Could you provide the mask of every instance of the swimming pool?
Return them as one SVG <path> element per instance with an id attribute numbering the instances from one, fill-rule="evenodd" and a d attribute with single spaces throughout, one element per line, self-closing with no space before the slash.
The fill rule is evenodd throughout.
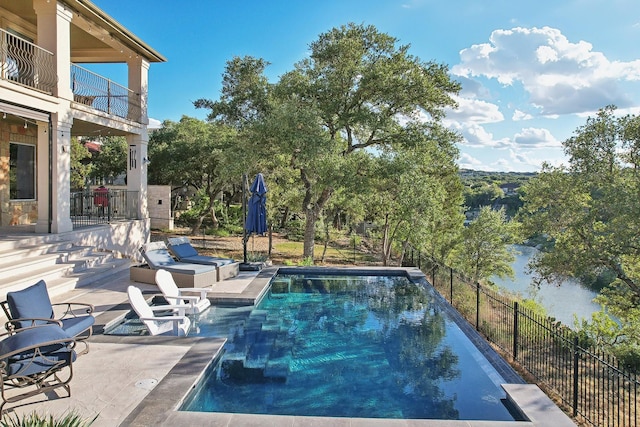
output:
<path id="1" fill-rule="evenodd" d="M 224 354 L 210 368 L 182 405 L 181 410 L 194 411 L 313 416 L 436 419 L 514 420 L 503 402 L 505 395 L 499 384 L 506 382 L 470 341 L 451 318 L 429 286 L 412 282 L 405 276 L 342 276 L 322 274 L 279 275 L 272 280 L 270 290 L 257 307 L 213 308 L 198 319 L 199 336 L 227 336 Z"/>

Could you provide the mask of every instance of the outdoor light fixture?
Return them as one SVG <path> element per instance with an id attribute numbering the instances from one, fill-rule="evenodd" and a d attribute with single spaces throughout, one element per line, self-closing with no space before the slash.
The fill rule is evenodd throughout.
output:
<path id="1" fill-rule="evenodd" d="M 25 119 L 24 128 L 25 129 L 29 128 L 28 127 L 27 122 Z"/>
<path id="2" fill-rule="evenodd" d="M 142 164 L 145 165 L 147 165 L 151 163 L 150 159 L 146 157 L 145 156 L 142 160 Z"/>

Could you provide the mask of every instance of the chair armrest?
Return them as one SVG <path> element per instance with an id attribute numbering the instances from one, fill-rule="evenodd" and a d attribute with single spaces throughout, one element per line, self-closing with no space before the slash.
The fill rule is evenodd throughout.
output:
<path id="1" fill-rule="evenodd" d="M 156 321 L 174 321 L 172 322 L 183 321 L 187 317 L 183 315 L 179 315 L 177 316 L 168 316 L 164 317 L 160 316 L 146 317 L 141 317 L 138 319 L 145 321 L 145 320 Z"/>
<path id="2" fill-rule="evenodd" d="M 48 318 L 19 318 L 15 319 L 11 319 L 5 323 L 5 329 L 11 333 L 22 330 L 27 329 L 34 327 L 41 326 L 45 326 L 51 324 L 56 325 L 62 328 L 62 323 L 60 320 Z M 24 327 L 20 328 L 19 323 L 28 321 L 32 324 L 28 327 Z"/>
<path id="3" fill-rule="evenodd" d="M 188 293 L 206 293 L 213 290 L 210 288 L 181 288 L 179 289 L 180 293 L 190 292 Z"/>
<path id="4" fill-rule="evenodd" d="M 82 310 L 83 314 L 92 314 L 94 311 L 94 305 L 86 303 L 80 303 L 68 302 L 66 303 L 58 303 L 52 304 L 52 308 L 55 307 L 59 307 L 66 306 L 63 313 L 60 317 L 63 318 L 69 315 L 74 317 L 78 317 L 75 312 Z"/>
<path id="5" fill-rule="evenodd" d="M 151 311 L 162 311 L 176 309 L 185 309 L 190 308 L 190 306 L 186 304 L 175 304 L 171 305 L 166 305 L 150 306 Z"/>
<path id="6" fill-rule="evenodd" d="M 180 294 L 187 293 L 199 293 L 200 295 L 199 299 L 203 299 L 207 298 L 207 293 L 212 290 L 211 289 L 203 288 L 184 288 L 180 289 Z"/>
<path id="7" fill-rule="evenodd" d="M 197 296 L 181 295 L 177 296 L 169 295 L 164 295 L 165 299 L 169 298 L 170 299 L 178 299 L 191 301 L 196 302 L 201 298 Z"/>
<path id="8" fill-rule="evenodd" d="M 185 316 L 186 309 L 190 308 L 190 306 L 185 304 L 181 304 L 179 305 L 168 305 L 152 306 L 148 307 L 153 311 L 161 311 L 174 310 L 178 310 L 178 315 L 181 316 Z"/>

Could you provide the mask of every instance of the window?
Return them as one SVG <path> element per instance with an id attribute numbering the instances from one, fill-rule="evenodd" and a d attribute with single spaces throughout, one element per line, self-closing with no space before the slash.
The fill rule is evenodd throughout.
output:
<path id="1" fill-rule="evenodd" d="M 10 143 L 10 199 L 15 200 L 35 199 L 35 171 L 35 146 L 26 144 Z"/>

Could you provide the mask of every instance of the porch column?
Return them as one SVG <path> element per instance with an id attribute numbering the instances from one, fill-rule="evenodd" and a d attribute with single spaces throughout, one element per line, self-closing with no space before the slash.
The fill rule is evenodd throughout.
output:
<path id="1" fill-rule="evenodd" d="M 129 147 L 128 153 L 127 174 L 127 190 L 137 192 L 138 196 L 138 203 L 136 215 L 138 219 L 144 219 L 148 218 L 147 196 L 147 167 L 148 163 L 147 144 L 148 143 L 146 130 L 145 126 L 143 135 L 133 135 L 127 136 L 127 140 Z"/>
<path id="2" fill-rule="evenodd" d="M 38 122 L 37 145 L 36 149 L 37 179 L 37 198 L 38 202 L 37 206 L 38 218 L 35 227 L 37 233 L 49 233 L 49 206 L 50 200 L 49 187 L 50 183 L 49 158 L 49 137 L 48 122 Z"/>
<path id="3" fill-rule="evenodd" d="M 51 233 L 58 233 L 72 231 L 73 227 L 71 222 L 70 213 L 70 169 L 71 131 L 72 123 L 58 121 L 53 115 L 52 120 L 52 151 L 51 155 L 52 173 L 51 197 L 52 213 Z"/>
<path id="4" fill-rule="evenodd" d="M 132 105 L 140 104 L 140 111 L 130 110 L 129 114 L 131 119 L 137 121 L 143 125 L 139 135 L 131 135 L 127 136 L 129 147 L 127 170 L 127 190 L 138 192 L 138 210 L 137 215 L 139 219 L 148 218 L 147 195 L 147 172 L 148 156 L 147 151 L 148 137 L 147 126 L 148 122 L 147 111 L 148 76 L 149 62 L 140 56 L 136 58 L 130 58 L 127 63 L 128 67 L 128 88 L 133 92 L 130 96 L 134 97 Z"/>
<path id="5" fill-rule="evenodd" d="M 70 41 L 71 23 L 73 12 L 57 1 L 50 2 L 49 0 L 34 0 L 33 4 L 37 17 L 37 41 L 38 45 L 52 52 L 56 63 L 56 69 L 58 81 L 57 87 L 57 91 L 54 95 L 68 100 L 72 100 L 72 91 L 70 81 L 70 73 L 71 53 Z"/>
<path id="6" fill-rule="evenodd" d="M 146 125 L 148 124 L 147 108 L 148 90 L 148 71 L 150 65 L 148 61 L 141 57 L 136 58 L 130 58 L 127 63 L 128 67 L 128 88 L 133 92 L 129 95 L 134 99 L 130 99 L 130 105 L 140 105 L 140 111 L 130 110 L 129 115 L 130 119 Z"/>

